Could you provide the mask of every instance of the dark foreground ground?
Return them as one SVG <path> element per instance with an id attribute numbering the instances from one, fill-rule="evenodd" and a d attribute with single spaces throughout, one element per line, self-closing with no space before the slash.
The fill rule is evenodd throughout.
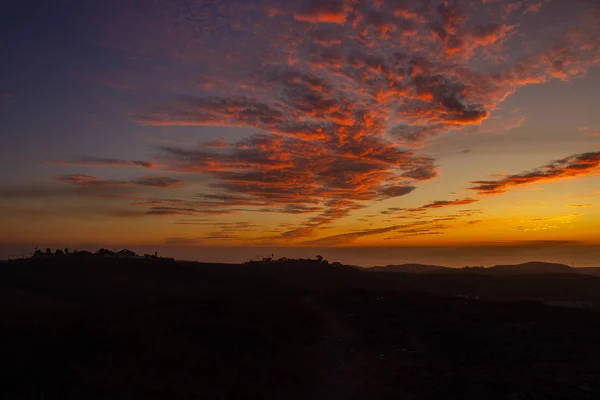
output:
<path id="1" fill-rule="evenodd" d="M 600 293 L 600 279 L 594 277 L 548 276 L 512 278 L 412 276 L 358 271 L 350 268 L 315 265 L 241 266 L 186 264 L 169 262 L 54 258 L 50 260 L 0 264 L 0 399 L 437 399 L 510 400 L 527 399 L 600 399 L 600 315 L 595 309 L 552 307 L 532 300 L 584 301 L 593 305 Z"/>

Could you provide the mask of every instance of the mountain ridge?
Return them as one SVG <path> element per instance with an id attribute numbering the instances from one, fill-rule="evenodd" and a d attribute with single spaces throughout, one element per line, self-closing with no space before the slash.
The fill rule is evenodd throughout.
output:
<path id="1" fill-rule="evenodd" d="M 392 264 L 385 266 L 377 266 L 365 269 L 375 272 L 387 272 L 419 274 L 446 273 L 465 273 L 498 274 L 553 274 L 558 273 L 595 275 L 600 277 L 600 267 L 576 268 L 561 263 L 557 263 L 540 261 L 529 261 L 524 263 L 514 264 L 500 264 L 487 267 L 475 267 L 453 268 L 445 266 L 413 263 L 399 264 Z"/>

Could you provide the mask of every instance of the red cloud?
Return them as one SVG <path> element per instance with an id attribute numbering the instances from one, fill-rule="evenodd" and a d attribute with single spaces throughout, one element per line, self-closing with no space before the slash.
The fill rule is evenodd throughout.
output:
<path id="1" fill-rule="evenodd" d="M 308 10 L 304 12 L 298 12 L 293 15 L 294 19 L 298 21 L 313 23 L 323 23 L 344 24 L 346 21 L 346 13 L 343 2 L 339 1 L 325 0 L 314 0 Z"/>
<path id="2" fill-rule="evenodd" d="M 76 184 L 87 184 L 95 182 L 99 181 L 98 180 L 98 178 L 94 176 L 90 175 L 76 174 L 73 174 L 69 175 L 65 175 L 57 177 L 56 179 L 61 182 Z"/>
<path id="3" fill-rule="evenodd" d="M 567 80 L 585 73 L 590 66 L 600 63 L 596 26 L 563 34 L 560 42 L 539 44 L 537 54 L 519 40 L 508 40 L 527 33 L 519 23 L 534 16 L 511 21 L 510 14 L 537 11 L 539 1 L 520 1 L 510 5 L 501 1 L 434 1 L 384 0 L 366 3 L 347 0 L 279 1 L 253 2 L 232 0 L 215 10 L 211 8 L 186 9 L 186 16 L 163 9 L 142 34 L 149 45 L 128 47 L 157 49 L 191 47 L 178 57 L 204 57 L 202 80 L 213 84 L 181 91 L 188 94 L 136 116 L 137 122 L 152 126 L 216 126 L 250 128 L 258 132 L 234 143 L 210 142 L 198 148 L 163 147 L 161 160 L 170 170 L 207 175 L 214 199 L 206 197 L 189 202 L 194 212 L 210 209 L 311 214 L 304 223 L 290 228 L 282 237 L 305 237 L 364 206 L 364 202 L 388 199 L 410 194 L 421 182 L 437 177 L 435 160 L 410 150 L 441 134 L 480 124 L 510 95 L 523 85 L 544 83 L 552 79 Z M 427 204 L 421 210 L 464 204 L 477 200 L 467 199 Z M 506 58 L 508 44 L 515 47 L 516 57 Z M 142 207 L 178 207 L 173 204 L 147 205 Z M 173 21 L 165 30 L 162 21 Z"/>
<path id="4" fill-rule="evenodd" d="M 401 150 L 392 145 L 369 138 L 347 139 L 347 143 L 341 144 L 333 138 L 320 144 L 302 140 L 270 135 L 257 135 L 233 144 L 230 148 L 217 151 L 207 150 L 186 150 L 175 148 L 163 148 L 166 154 L 164 158 L 175 170 L 201 172 L 213 175 L 218 180 L 210 185 L 221 193 L 221 207 L 245 205 L 266 207 L 273 212 L 323 211 L 307 223 L 312 226 L 320 226 L 348 215 L 351 211 L 363 207 L 356 201 L 379 200 L 406 195 L 415 190 L 410 181 L 428 180 L 435 176 L 435 166 L 430 158 L 417 156 L 411 152 Z M 305 205 L 314 204 L 310 209 Z"/>
<path id="5" fill-rule="evenodd" d="M 516 27 L 504 24 L 490 23 L 486 25 L 477 25 L 472 28 L 470 34 L 471 40 L 475 43 L 482 46 L 489 45 L 493 44 L 505 39 Z"/>
<path id="6" fill-rule="evenodd" d="M 322 140 L 331 134 L 320 123 L 334 122 L 341 127 L 351 127 L 357 122 L 356 115 L 350 110 L 378 108 L 380 112 L 369 111 L 370 120 L 376 124 L 389 120 L 414 126 L 437 127 L 429 133 L 434 135 L 466 125 L 478 124 L 487 119 L 494 108 L 520 86 L 545 82 L 550 79 L 565 79 L 582 74 L 592 65 L 600 61 L 586 56 L 598 50 L 594 34 L 574 33 L 561 44 L 550 46 L 536 55 L 528 55 L 512 64 L 505 63 L 493 72 L 483 73 L 471 68 L 468 64 L 479 56 L 502 60 L 504 42 L 518 31 L 519 26 L 507 23 L 501 2 L 486 2 L 474 8 L 456 3 L 434 1 L 428 7 L 419 2 L 390 0 L 357 6 L 347 1 L 312 1 L 307 8 L 301 3 L 272 5 L 268 14 L 279 23 L 272 23 L 274 31 L 271 36 L 258 35 L 260 40 L 278 51 L 264 60 L 257 80 L 240 82 L 235 93 L 223 93 L 219 96 L 183 99 L 171 106 L 137 118 L 142 123 L 152 125 L 211 125 L 256 127 L 277 135 L 287 135 L 310 140 Z M 499 17 L 483 25 L 474 22 L 478 10 Z M 303 29 L 307 34 L 298 33 L 290 36 L 287 32 L 301 30 L 288 15 L 311 25 Z M 518 2 L 520 8 L 532 10 L 539 7 L 540 1 Z M 305 69 L 294 63 L 295 72 L 289 70 L 289 58 L 298 59 L 300 53 Z M 347 22 L 343 30 L 335 24 L 319 24 L 323 21 Z M 398 29 L 393 36 L 380 35 L 382 30 Z M 405 32 L 417 34 L 417 39 L 402 39 Z M 411 137 L 423 139 L 421 135 Z"/>
<path id="7" fill-rule="evenodd" d="M 312 0 L 308 7 L 301 7 L 297 9 L 290 8 L 290 5 L 295 6 L 294 3 L 287 4 L 283 7 L 279 6 L 269 7 L 267 10 L 267 16 L 272 17 L 280 15 L 291 15 L 295 21 L 314 24 L 325 23 L 329 23 L 343 25 L 347 19 L 347 12 L 345 6 L 344 1 L 340 0 Z"/>
<path id="8" fill-rule="evenodd" d="M 526 173 L 510 175 L 497 180 L 479 181 L 472 182 L 475 186 L 469 188 L 481 195 L 497 194 L 506 192 L 510 188 L 522 186 L 537 182 L 541 182 L 552 181 L 576 177 L 594 175 L 600 172 L 600 152 L 591 152 L 571 156 L 555 161 Z"/>

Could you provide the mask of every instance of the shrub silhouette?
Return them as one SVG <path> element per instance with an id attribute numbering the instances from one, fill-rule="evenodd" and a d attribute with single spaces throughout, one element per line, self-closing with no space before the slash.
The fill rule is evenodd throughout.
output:
<path id="1" fill-rule="evenodd" d="M 103 256 L 108 255 L 115 255 L 115 252 L 109 250 L 104 248 L 101 248 L 94 254 Z"/>

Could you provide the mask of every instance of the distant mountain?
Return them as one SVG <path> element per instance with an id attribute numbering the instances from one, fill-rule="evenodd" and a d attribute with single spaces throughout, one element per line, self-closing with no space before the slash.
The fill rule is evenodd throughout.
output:
<path id="1" fill-rule="evenodd" d="M 456 273 L 461 274 L 465 273 L 472 274 L 495 275 L 518 275 L 541 274 L 583 274 L 600 276 L 600 268 L 572 268 L 565 264 L 542 262 L 533 261 L 520 264 L 510 265 L 497 265 L 486 268 L 481 267 L 461 268 L 453 268 L 437 265 L 415 264 L 414 263 L 397 265 L 378 266 L 367 269 L 376 272 L 392 272 L 397 273 L 420 274 Z"/>
<path id="2" fill-rule="evenodd" d="M 562 273 L 577 274 L 581 272 L 577 269 L 564 264 L 543 262 L 536 262 L 534 261 L 525 263 L 513 265 L 496 265 L 486 269 L 492 272 L 496 272 L 510 274 L 549 274 Z"/>
<path id="3" fill-rule="evenodd" d="M 421 274 L 436 273 L 445 272 L 451 270 L 451 268 L 443 266 L 434 265 L 416 264 L 403 264 L 399 265 L 395 265 L 379 266 L 369 268 L 370 271 L 381 272 L 391 272 L 402 273 Z"/>

